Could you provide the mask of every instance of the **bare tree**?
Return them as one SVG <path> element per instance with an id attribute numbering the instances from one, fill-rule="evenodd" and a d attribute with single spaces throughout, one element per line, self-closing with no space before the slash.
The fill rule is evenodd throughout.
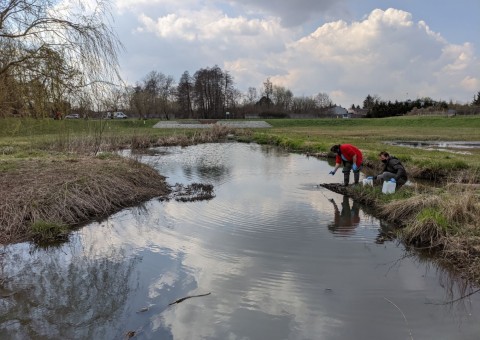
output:
<path id="1" fill-rule="evenodd" d="M 130 106 L 133 112 L 141 119 L 146 119 L 147 117 L 147 94 L 143 89 L 142 85 L 138 83 L 137 82 L 136 86 L 131 89 L 130 94 Z"/>
<path id="2" fill-rule="evenodd" d="M 308 97 L 303 96 L 301 97 L 294 97 L 292 101 L 291 110 L 294 113 L 310 113 L 314 112 L 317 107 L 315 100 L 314 98 Z"/>
<path id="3" fill-rule="evenodd" d="M 195 105 L 200 116 L 200 118 L 222 118 L 225 104 L 225 89 L 230 87 L 226 83 L 228 79 L 218 65 L 211 68 L 201 69 L 194 74 L 194 99 Z M 230 79 L 229 83 L 233 83 Z"/>
<path id="4" fill-rule="evenodd" d="M 325 108 L 331 107 L 333 104 L 333 103 L 327 93 L 324 93 L 320 92 L 315 96 L 315 100 L 317 107 L 322 109 Z"/>
<path id="5" fill-rule="evenodd" d="M 188 71 L 185 71 L 180 78 L 176 93 L 177 101 L 179 108 L 180 113 L 189 118 L 193 118 L 193 80 L 190 75 Z"/>
<path id="6" fill-rule="evenodd" d="M 222 113 L 226 112 L 228 107 L 231 107 L 235 105 L 235 88 L 232 86 L 234 85 L 233 78 L 228 72 L 229 71 L 225 71 L 223 74 L 223 85 L 224 89 L 223 93 L 224 101 Z"/>
<path id="7" fill-rule="evenodd" d="M 163 116 L 167 120 L 171 118 L 172 114 L 172 105 L 170 105 L 174 102 L 175 96 L 176 91 L 174 78 L 171 76 L 165 76 L 162 80 L 159 91 L 160 107 L 160 111 L 162 112 Z"/>
<path id="8" fill-rule="evenodd" d="M 174 80 L 172 76 L 167 76 L 160 72 L 156 71 L 151 71 L 146 76 L 141 84 L 137 84 L 130 100 L 132 107 L 141 118 L 156 117 L 161 117 L 169 119 L 172 112 L 172 106 L 175 100 L 175 93 Z"/>
<path id="9" fill-rule="evenodd" d="M 269 103 L 271 101 L 271 97 L 273 93 L 273 85 L 269 78 L 268 77 L 264 83 L 263 82 L 264 87 L 263 96 L 267 97 L 266 98 L 267 103 Z"/>
<path id="10" fill-rule="evenodd" d="M 274 104 L 276 105 L 278 109 L 280 109 L 284 111 L 289 111 L 291 106 L 293 97 L 293 93 L 288 89 L 282 86 L 273 85 L 272 95 Z"/>
<path id="11" fill-rule="evenodd" d="M 257 102 L 258 98 L 257 89 L 254 87 L 250 87 L 248 88 L 247 97 L 247 103 L 250 104 L 254 104 Z"/>
<path id="12" fill-rule="evenodd" d="M 125 86 L 110 86 L 105 89 L 105 94 L 103 100 L 103 105 L 102 109 L 109 111 L 122 111 L 126 110 L 130 106 L 129 99 L 130 97 L 129 88 Z"/>

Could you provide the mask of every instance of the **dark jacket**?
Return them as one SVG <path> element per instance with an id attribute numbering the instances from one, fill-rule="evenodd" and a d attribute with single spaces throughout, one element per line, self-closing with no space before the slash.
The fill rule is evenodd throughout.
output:
<path id="1" fill-rule="evenodd" d="M 390 156 L 384 166 L 383 172 L 390 172 L 396 174 L 395 178 L 398 182 L 399 179 L 404 179 L 406 182 L 407 178 L 407 174 L 405 169 L 401 163 L 396 157 Z"/>

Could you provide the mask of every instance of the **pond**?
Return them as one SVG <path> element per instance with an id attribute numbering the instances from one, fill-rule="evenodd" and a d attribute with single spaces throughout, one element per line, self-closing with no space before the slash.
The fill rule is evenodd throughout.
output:
<path id="1" fill-rule="evenodd" d="M 73 233 L 69 242 L 57 247 L 41 248 L 25 243 L 3 247 L 0 257 L 1 263 L 0 333 L 4 339 L 123 339 L 133 335 L 138 339 L 460 339 L 478 339 L 480 332 L 480 298 L 477 294 L 449 303 L 474 290 L 431 261 L 408 252 L 399 242 L 386 240 L 381 236 L 388 227 L 369 214 L 369 209 L 318 186 L 319 182 L 340 182 L 342 173 L 330 177 L 331 165 L 325 161 L 254 144 L 222 143 L 186 147 L 159 148 L 139 158 L 158 169 L 171 184 L 209 183 L 215 187 L 215 197 L 207 201 L 186 202 L 151 200 L 139 206 L 122 210 L 105 220 L 92 223 Z"/>
<path id="2" fill-rule="evenodd" d="M 430 150 L 445 151 L 454 153 L 467 154 L 465 155 L 471 154 L 472 151 L 476 150 L 480 150 L 480 142 L 464 141 L 389 141 L 391 142 L 384 142 L 389 145 L 403 146 L 408 147 L 425 149 L 426 150 Z"/>

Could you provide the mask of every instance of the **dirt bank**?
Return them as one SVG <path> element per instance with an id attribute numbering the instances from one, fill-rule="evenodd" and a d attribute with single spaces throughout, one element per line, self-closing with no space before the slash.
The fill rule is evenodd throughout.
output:
<path id="1" fill-rule="evenodd" d="M 112 213 L 121 209 L 155 197 L 163 197 L 169 194 L 170 189 L 166 183 L 165 178 L 152 168 L 134 161 L 111 155 L 105 158 L 97 157 L 73 157 L 69 159 L 25 160 L 18 161 L 6 169 L 1 170 L 0 183 L 0 244 L 30 240 L 38 240 L 47 241 L 65 237 L 70 229 L 80 224 Z"/>

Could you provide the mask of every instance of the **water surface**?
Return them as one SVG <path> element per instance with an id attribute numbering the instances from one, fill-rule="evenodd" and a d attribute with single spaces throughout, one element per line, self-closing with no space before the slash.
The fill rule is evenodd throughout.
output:
<path id="1" fill-rule="evenodd" d="M 386 142 L 386 144 L 393 145 L 424 149 L 427 150 L 445 151 L 448 152 L 464 154 L 470 154 L 474 151 L 480 150 L 480 142 L 476 141 L 392 141 L 390 142 Z"/>
<path id="2" fill-rule="evenodd" d="M 26 243 L 5 247 L 1 255 L 2 297 L 0 301 L 0 335 L 6 339 L 123 339 L 127 331 L 134 331 L 138 339 L 476 339 L 480 336 L 480 298 L 476 294 L 452 304 L 441 305 L 470 291 L 461 281 L 457 281 L 430 261 L 408 253 L 399 242 L 384 240 L 381 236 L 385 224 L 368 214 L 368 208 L 355 204 L 349 199 L 318 186 L 321 182 L 341 182 L 342 173 L 329 177 L 330 165 L 324 161 L 253 144 L 226 143 L 156 149 L 154 153 L 142 157 L 142 161 L 152 164 L 171 184 L 200 182 L 214 184 L 216 197 L 208 201 L 186 202 L 152 200 L 140 206 L 126 209 L 102 221 L 90 224 L 74 233 L 69 243 L 54 248 L 40 249 Z M 174 301 L 187 296 L 210 293 L 169 306 Z"/>

